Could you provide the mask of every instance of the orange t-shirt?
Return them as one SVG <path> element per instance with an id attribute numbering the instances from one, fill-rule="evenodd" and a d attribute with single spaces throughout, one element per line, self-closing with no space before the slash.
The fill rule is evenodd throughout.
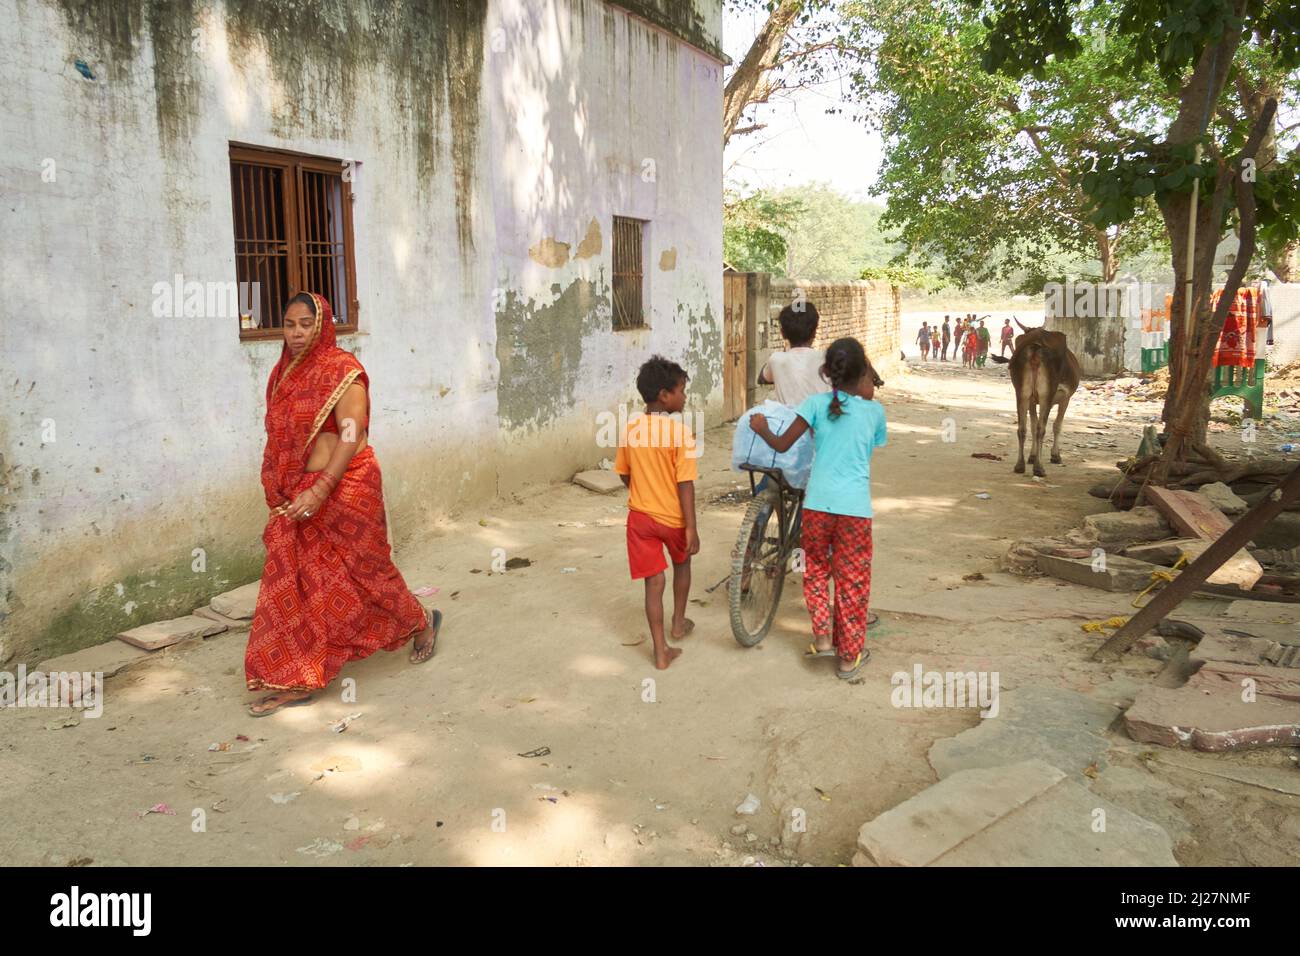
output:
<path id="1" fill-rule="evenodd" d="M 690 429 L 679 418 L 657 413 L 647 415 L 640 412 L 629 419 L 620 440 L 615 459 L 614 472 L 630 476 L 628 505 L 630 509 L 646 514 L 667 527 L 679 528 L 686 527 L 678 494 L 677 483 L 696 480 L 698 476 L 697 460 L 700 450 Z"/>

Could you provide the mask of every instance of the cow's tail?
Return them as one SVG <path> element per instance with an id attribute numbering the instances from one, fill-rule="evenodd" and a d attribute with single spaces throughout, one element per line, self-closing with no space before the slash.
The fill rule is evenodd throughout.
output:
<path id="1" fill-rule="evenodd" d="M 994 362 L 998 364 L 1007 364 L 1011 361 L 1008 357 L 1001 355 L 989 354 L 989 358 Z"/>

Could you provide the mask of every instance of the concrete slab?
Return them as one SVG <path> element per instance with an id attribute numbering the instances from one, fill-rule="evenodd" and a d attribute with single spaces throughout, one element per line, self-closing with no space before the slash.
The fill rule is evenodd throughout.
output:
<path id="1" fill-rule="evenodd" d="M 1066 774 L 1042 761 L 1034 760 L 995 768 L 963 771 L 930 787 L 864 825 L 859 832 L 858 847 L 876 866 L 926 866 L 1064 779 Z"/>
<path id="2" fill-rule="evenodd" d="M 611 494 L 623 490 L 625 487 L 620 476 L 611 470 L 595 469 L 577 473 L 573 478 L 573 482 L 584 488 L 600 494 Z"/>
<path id="3" fill-rule="evenodd" d="M 1178 866 L 1168 833 L 1159 825 L 1093 793 L 1075 781 L 1065 780 L 936 860 L 934 866 L 1041 866 L 1045 867 L 1120 866 Z"/>
<path id="4" fill-rule="evenodd" d="M 857 864 L 892 866 L 1057 866 L 1176 865 L 1167 833 L 1161 827 L 1071 781 L 1062 771 L 1038 759 L 995 767 L 959 771 L 864 825 L 859 831 Z"/>
<path id="5" fill-rule="evenodd" d="M 1000 693 L 998 716 L 981 720 L 978 725 L 955 736 L 936 741 L 929 750 L 929 762 L 941 779 L 962 770 L 993 767 L 1033 759 L 1040 759 L 1069 773 L 1078 773 L 1092 765 L 1104 768 L 1108 743 L 1102 734 L 1122 713 L 1121 708 L 1105 700 L 1097 700 L 1063 688 L 1030 685 Z"/>
<path id="6" fill-rule="evenodd" d="M 1244 513 L 1249 507 L 1248 503 L 1233 492 L 1230 487 L 1221 482 L 1215 482 L 1198 487 L 1197 493 L 1207 499 L 1210 504 L 1226 515 L 1236 515 Z"/>
<path id="7" fill-rule="evenodd" d="M 260 587 L 260 579 L 215 597 L 210 600 L 210 607 L 217 613 L 225 617 L 240 620 L 252 620 Z"/>
<path id="8" fill-rule="evenodd" d="M 222 624 L 231 629 L 246 629 L 251 627 L 252 619 L 239 619 L 228 617 L 215 611 L 210 607 L 200 607 L 193 612 L 194 616 L 201 617 Z"/>
<path id="9" fill-rule="evenodd" d="M 1142 742 L 1214 752 L 1272 746 L 1300 746 L 1300 705 L 1261 695 L 1252 703 L 1242 701 L 1239 694 L 1209 694 L 1186 686 L 1179 688 L 1151 687 L 1140 693 L 1124 717 L 1125 728 L 1133 739 Z"/>
<path id="10" fill-rule="evenodd" d="M 1085 535 L 1104 544 L 1126 542 L 1155 541 L 1170 537 L 1173 533 L 1169 524 L 1160 512 L 1149 506 L 1138 506 L 1126 512 L 1121 511 L 1103 512 L 1085 517 L 1082 529 Z"/>
<path id="11" fill-rule="evenodd" d="M 1300 670 L 1258 663 L 1244 664 L 1220 661 L 1206 661 L 1188 682 L 1188 688 L 1212 694 L 1223 694 L 1240 698 L 1248 689 L 1247 680 L 1257 697 L 1267 697 L 1300 704 Z"/>
<path id="12" fill-rule="evenodd" d="M 1108 554 L 1103 561 L 1064 557 L 1048 554 L 1040 554 L 1038 558 L 1038 569 L 1048 575 L 1077 584 L 1109 591 L 1137 592 L 1151 583 L 1151 572 L 1163 569 L 1156 565 L 1124 556 Z"/>
<path id="13" fill-rule="evenodd" d="M 1122 554 L 1127 557 L 1145 561 L 1164 566 L 1170 566 L 1177 561 L 1183 551 L 1184 546 L 1191 542 L 1195 542 L 1201 540 L 1194 538 L 1171 538 L 1159 541 L 1132 545 L 1123 549 Z"/>
<path id="14" fill-rule="evenodd" d="M 199 638 L 211 636 L 226 630 L 226 626 L 191 614 L 180 618 L 143 625 L 116 635 L 120 640 L 148 651 L 157 650 L 193 638 Z"/>
<path id="15" fill-rule="evenodd" d="M 110 641 L 41 662 L 36 668 L 46 673 L 76 671 L 86 673 L 102 673 L 105 678 L 113 676 L 129 666 L 149 658 L 149 652 L 121 641 Z"/>

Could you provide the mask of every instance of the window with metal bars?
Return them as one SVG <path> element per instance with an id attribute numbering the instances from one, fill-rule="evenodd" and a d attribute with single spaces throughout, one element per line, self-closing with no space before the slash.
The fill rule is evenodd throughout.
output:
<path id="1" fill-rule="evenodd" d="M 286 304 L 300 290 L 323 294 L 333 308 L 336 331 L 356 331 L 358 313 L 351 208 L 351 184 L 341 161 L 252 147 L 230 146 L 231 184 L 237 276 L 241 290 L 240 338 L 278 337 Z"/>
<path id="2" fill-rule="evenodd" d="M 614 216 L 613 222 L 613 327 L 615 331 L 644 327 L 643 239 L 646 221 L 626 217 Z"/>

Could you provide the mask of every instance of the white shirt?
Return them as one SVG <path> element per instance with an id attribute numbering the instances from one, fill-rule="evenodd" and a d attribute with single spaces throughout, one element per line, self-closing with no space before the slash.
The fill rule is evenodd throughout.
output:
<path id="1" fill-rule="evenodd" d="M 830 391 L 830 385 L 821 378 L 820 370 L 825 361 L 825 350 L 800 347 L 781 352 L 772 353 L 759 378 L 771 378 L 774 384 L 776 401 L 797 408 L 808 396 Z"/>

